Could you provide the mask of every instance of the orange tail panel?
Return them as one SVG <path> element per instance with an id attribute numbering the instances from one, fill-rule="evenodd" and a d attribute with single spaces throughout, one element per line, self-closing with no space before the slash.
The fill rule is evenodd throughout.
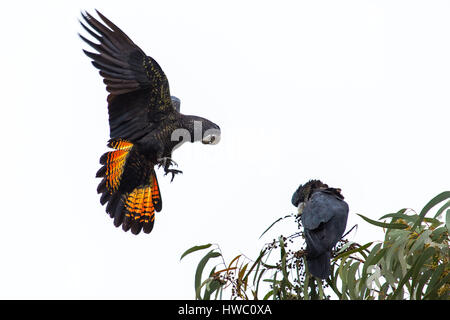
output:
<path id="1" fill-rule="evenodd" d="M 156 211 L 159 212 L 162 210 L 162 200 L 158 183 L 155 171 L 153 171 L 151 175 L 150 182 L 151 187 L 152 201 Z"/>
<path id="2" fill-rule="evenodd" d="M 125 214 L 123 225 L 124 230 L 131 228 L 132 233 L 136 234 L 140 232 L 143 227 L 144 233 L 149 233 L 153 227 L 155 216 L 155 209 L 153 204 L 151 187 L 149 185 L 145 187 L 140 187 L 133 190 L 134 191 L 125 196 L 125 202 L 124 207 L 126 211 Z"/>

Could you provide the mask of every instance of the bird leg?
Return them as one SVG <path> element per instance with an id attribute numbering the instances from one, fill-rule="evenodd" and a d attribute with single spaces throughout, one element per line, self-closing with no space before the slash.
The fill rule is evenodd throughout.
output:
<path id="1" fill-rule="evenodd" d="M 169 173 L 173 174 L 172 175 L 171 182 L 172 182 L 176 174 L 182 173 L 182 170 L 170 169 L 170 166 L 174 165 L 177 166 L 179 165 L 169 157 L 165 157 L 157 159 L 158 161 L 159 167 L 163 167 L 166 175 Z"/>

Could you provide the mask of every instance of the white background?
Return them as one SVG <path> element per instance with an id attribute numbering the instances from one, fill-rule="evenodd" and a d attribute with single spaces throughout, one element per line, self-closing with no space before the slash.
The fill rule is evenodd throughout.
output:
<path id="1" fill-rule="evenodd" d="M 124 1 L 16 1 L 3 4 L 0 15 L 2 112 L 0 131 L 2 139 L 1 167 L 0 298 L 151 299 L 194 298 L 194 273 L 201 254 L 189 256 L 180 262 L 179 257 L 188 247 L 209 242 L 219 243 L 227 260 L 241 253 L 255 257 L 264 243 L 279 234 L 293 232 L 288 223 L 281 224 L 260 241 L 258 236 L 277 218 L 296 211 L 289 200 L 299 184 L 315 177 L 342 190 L 351 209 L 347 227 L 360 224 L 350 239 L 362 243 L 383 238 L 382 231 L 365 223 L 355 213 L 361 213 L 374 219 L 407 206 L 419 211 L 434 195 L 449 189 L 450 18 L 450 1 Z M 80 9 L 93 13 L 95 7 L 120 27 L 148 54 L 157 60 L 169 78 L 172 94 L 180 97 L 182 113 L 203 116 L 219 124 L 222 130 L 220 145 L 188 144 L 177 150 L 173 156 L 184 172 L 171 182 L 158 171 L 164 210 L 157 215 L 152 234 L 135 236 L 116 228 L 100 204 L 95 175 L 109 136 L 105 88 L 99 75 L 80 49 L 88 47 L 78 38 Z"/>

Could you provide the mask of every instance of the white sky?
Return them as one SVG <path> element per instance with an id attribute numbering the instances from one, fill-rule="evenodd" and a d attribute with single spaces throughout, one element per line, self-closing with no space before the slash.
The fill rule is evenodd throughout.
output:
<path id="1" fill-rule="evenodd" d="M 0 298 L 57 298 L 194 299 L 194 272 L 201 255 L 192 255 L 179 262 L 180 255 L 190 246 L 211 242 L 220 244 L 227 260 L 240 253 L 255 257 L 264 243 L 280 233 L 292 231 L 287 224 L 281 224 L 260 241 L 259 236 L 274 220 L 295 210 L 290 203 L 291 196 L 299 184 L 315 177 L 342 190 L 351 209 L 347 227 L 359 223 L 359 229 L 350 239 L 361 243 L 382 238 L 381 231 L 366 224 L 354 213 L 361 213 L 374 219 L 407 206 L 419 210 L 434 196 L 449 188 L 450 18 L 450 1 L 132 1 L 15 1 L 4 4 L 0 13 L 2 36 L 1 64 L 2 112 L 0 132 L 3 139 L 1 196 L 2 200 L 0 242 Z M 169 78 L 172 94 L 180 98 L 182 112 L 206 117 L 220 125 L 223 135 L 219 145 L 186 144 L 176 151 L 174 157 L 184 174 L 176 177 L 173 183 L 158 171 L 164 210 L 157 215 L 152 234 L 135 236 L 116 228 L 100 204 L 95 175 L 109 136 L 105 89 L 100 76 L 80 49 L 88 47 L 78 38 L 80 10 L 92 12 L 95 7 L 120 27 L 148 54 L 157 60 Z"/>

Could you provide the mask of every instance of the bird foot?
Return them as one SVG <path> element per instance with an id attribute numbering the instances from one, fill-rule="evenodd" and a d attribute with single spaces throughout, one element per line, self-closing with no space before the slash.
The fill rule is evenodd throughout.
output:
<path id="1" fill-rule="evenodd" d="M 173 160 L 169 157 L 162 157 L 157 159 L 160 168 L 161 166 L 165 168 L 165 170 L 171 166 L 173 165 L 178 166 L 178 164 Z"/>
<path id="2" fill-rule="evenodd" d="M 172 175 L 171 182 L 172 182 L 176 174 L 179 174 L 183 172 L 181 170 L 171 169 L 170 170 L 170 166 L 174 166 L 172 165 L 178 166 L 178 164 L 169 157 L 163 157 L 158 159 L 157 159 L 159 166 L 159 167 L 163 167 L 166 175 L 169 173 L 173 174 Z"/>
<path id="3" fill-rule="evenodd" d="M 180 174 L 184 173 L 180 170 L 172 169 L 165 169 L 165 174 L 163 175 L 168 175 L 166 174 L 171 173 L 172 175 L 171 181 L 169 182 L 172 182 L 176 174 L 178 174 L 182 173 Z"/>

